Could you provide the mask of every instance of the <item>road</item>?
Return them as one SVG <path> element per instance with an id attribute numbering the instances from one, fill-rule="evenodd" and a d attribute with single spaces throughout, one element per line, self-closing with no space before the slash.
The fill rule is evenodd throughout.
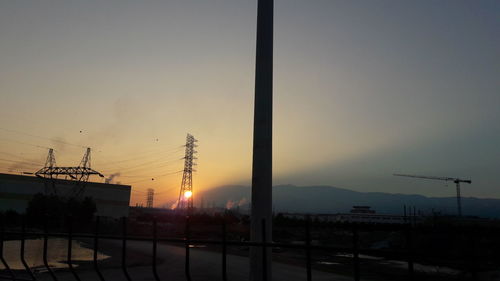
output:
<path id="1" fill-rule="evenodd" d="M 182 247 L 162 244 L 158 244 L 158 257 L 160 261 L 158 265 L 158 272 L 161 280 L 178 281 L 182 281 L 187 280 L 184 271 L 184 263 L 185 249 Z M 211 281 L 222 280 L 221 269 L 221 254 L 219 253 L 192 248 L 191 251 L 191 280 L 196 281 Z M 133 265 L 135 262 L 131 261 L 132 265 L 127 268 L 132 280 L 145 281 L 154 281 L 152 268 L 149 264 L 151 251 L 152 246 L 150 242 L 135 241 L 129 241 L 127 249 L 132 253 L 142 253 L 142 265 Z M 273 280 L 298 281 L 306 280 L 306 272 L 305 267 L 302 267 L 274 262 L 273 265 Z M 228 280 L 249 280 L 249 262 L 247 257 L 227 255 L 227 264 Z M 350 281 L 354 278 L 318 271 L 313 271 L 312 276 L 315 281 Z M 121 269 L 116 266 L 112 268 L 104 268 L 101 270 L 106 280 L 117 281 L 126 280 Z M 83 269 L 76 270 L 81 279 L 90 281 L 99 280 L 96 274 L 91 269 Z M 56 273 L 59 280 L 76 280 L 69 272 L 65 271 Z M 114 241 L 105 247 L 116 247 L 118 250 L 120 246 L 120 241 Z M 43 280 L 53 280 L 47 275 L 43 275 L 38 279 Z"/>

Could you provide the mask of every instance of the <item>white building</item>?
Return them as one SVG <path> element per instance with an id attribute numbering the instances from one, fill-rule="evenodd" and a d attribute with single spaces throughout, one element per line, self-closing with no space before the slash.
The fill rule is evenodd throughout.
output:
<path id="1" fill-rule="evenodd" d="M 76 189 L 76 182 L 67 180 L 46 180 L 38 177 L 7 174 L 0 173 L 0 211 L 14 210 L 19 213 L 24 213 L 28 205 L 28 203 L 35 194 L 40 193 L 44 193 L 55 188 L 57 194 L 64 196 L 70 194 Z M 128 216 L 131 190 L 131 186 L 125 185 L 97 183 L 93 182 L 86 182 L 81 197 L 92 197 L 96 204 L 97 210 L 96 215 L 108 217 L 117 218 Z"/>
<path id="2" fill-rule="evenodd" d="M 316 219 L 320 221 L 327 222 L 338 222 L 361 223 L 367 223 L 390 224 L 401 224 L 408 223 L 411 218 L 399 215 L 383 214 L 378 214 L 368 206 L 353 206 L 352 210 L 348 213 L 328 214 L 313 214 L 309 215 L 311 219 Z M 306 218 L 307 214 L 291 213 L 283 213 L 285 217 L 302 219 Z"/>

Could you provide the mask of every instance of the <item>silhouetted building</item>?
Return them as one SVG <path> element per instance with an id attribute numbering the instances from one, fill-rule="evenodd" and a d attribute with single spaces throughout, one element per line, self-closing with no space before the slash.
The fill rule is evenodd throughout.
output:
<path id="1" fill-rule="evenodd" d="M 370 206 L 354 206 L 349 213 L 325 214 L 311 214 L 309 215 L 311 219 L 320 221 L 325 222 L 339 222 L 362 223 L 369 223 L 392 224 L 399 224 L 408 223 L 411 218 L 400 215 L 384 214 L 377 214 L 375 210 L 372 210 Z M 286 217 L 300 219 L 305 219 L 307 215 L 300 213 L 282 213 Z M 412 218 L 414 222 L 420 221 L 421 217 L 415 217 L 417 218 Z"/>
<path id="2" fill-rule="evenodd" d="M 353 206 L 353 207 L 350 212 L 350 213 L 355 214 L 374 214 L 377 212 L 374 210 L 372 210 L 370 206 Z"/>
<path id="3" fill-rule="evenodd" d="M 40 193 L 45 194 L 49 191 L 63 197 L 73 194 L 74 188 L 81 188 L 84 183 L 84 187 L 81 197 L 92 197 L 96 204 L 97 210 L 96 215 L 116 218 L 128 216 L 131 190 L 131 186 L 127 185 L 109 184 L 92 182 L 78 183 L 81 186 L 77 186 L 77 181 L 64 180 L 58 179 L 49 180 L 31 176 L 27 176 L 7 174 L 0 173 L 0 211 L 14 210 L 19 213 L 24 213 L 27 207 L 29 202 L 34 195 Z"/>

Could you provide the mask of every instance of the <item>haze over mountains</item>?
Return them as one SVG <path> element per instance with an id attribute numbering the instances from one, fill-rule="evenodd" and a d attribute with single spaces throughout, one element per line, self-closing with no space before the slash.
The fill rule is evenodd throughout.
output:
<path id="1" fill-rule="evenodd" d="M 349 212 L 353 205 L 369 205 L 379 213 L 392 214 L 403 214 L 403 205 L 416 206 L 417 210 L 430 214 L 433 210 L 445 214 L 456 215 L 456 197 L 429 197 L 418 195 L 395 194 L 378 192 L 359 192 L 331 186 L 306 186 L 280 185 L 273 187 L 273 193 L 274 211 L 280 212 L 323 213 L 344 213 Z M 203 201 L 209 204 L 213 202 L 218 206 L 234 207 L 239 206 L 244 209 L 248 207 L 251 197 L 250 186 L 223 186 L 199 193 L 197 201 L 203 197 Z M 463 197 L 462 202 L 463 214 L 467 216 L 476 216 L 492 218 L 500 218 L 500 199 L 485 199 L 470 197 Z"/>

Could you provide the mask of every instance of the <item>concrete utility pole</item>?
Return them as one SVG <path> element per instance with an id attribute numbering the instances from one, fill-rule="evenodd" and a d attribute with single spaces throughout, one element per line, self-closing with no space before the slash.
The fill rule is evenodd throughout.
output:
<path id="1" fill-rule="evenodd" d="M 258 0 L 257 31 L 256 60 L 255 87 L 254 128 L 253 151 L 251 221 L 251 241 L 264 241 L 263 233 L 267 242 L 272 241 L 272 122 L 273 100 L 273 14 L 274 0 Z M 260 281 L 271 280 L 271 249 L 267 248 L 265 255 L 260 247 L 250 247 L 250 281 Z M 265 224 L 265 231 L 262 230 Z"/>

